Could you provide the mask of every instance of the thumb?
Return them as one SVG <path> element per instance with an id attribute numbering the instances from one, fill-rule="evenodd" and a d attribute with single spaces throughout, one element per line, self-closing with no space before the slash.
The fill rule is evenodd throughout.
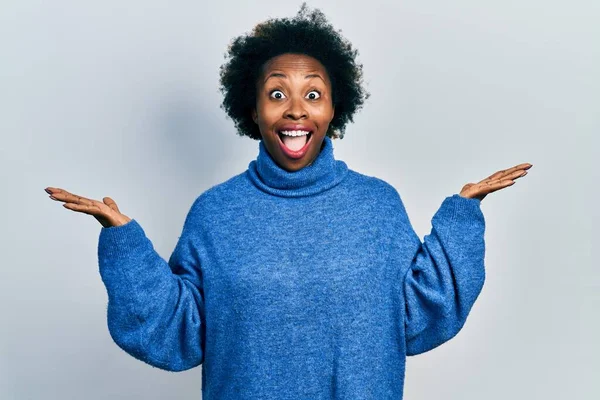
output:
<path id="1" fill-rule="evenodd" d="M 119 213 L 120 213 L 119 209 L 117 205 L 114 200 L 109 197 L 104 197 L 103 200 L 103 202 L 113 210 Z"/>

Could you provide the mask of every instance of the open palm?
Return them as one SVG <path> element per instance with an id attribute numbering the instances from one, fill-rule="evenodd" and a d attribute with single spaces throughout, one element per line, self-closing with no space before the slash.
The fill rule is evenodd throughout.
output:
<path id="1" fill-rule="evenodd" d="M 108 197 L 104 197 L 102 201 L 95 200 L 76 195 L 59 188 L 48 187 L 43 190 L 50 194 L 51 199 L 64 202 L 64 207 L 74 211 L 92 215 L 105 227 L 113 227 L 123 225 L 132 219 L 121 213 L 115 201 Z"/>
<path id="2" fill-rule="evenodd" d="M 483 200 L 486 196 L 488 194 L 507 187 L 513 185 L 515 180 L 524 176 L 528 173 L 525 171 L 533 166 L 529 163 L 522 163 L 511 168 L 496 172 L 478 183 L 469 183 L 464 185 L 459 195 L 468 198 L 475 198 Z"/>

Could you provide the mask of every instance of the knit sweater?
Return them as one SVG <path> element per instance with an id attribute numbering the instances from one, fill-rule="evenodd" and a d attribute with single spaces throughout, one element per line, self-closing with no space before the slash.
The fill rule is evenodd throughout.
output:
<path id="1" fill-rule="evenodd" d="M 248 399 L 402 399 L 406 357 L 428 351 L 453 338 L 461 329 L 484 284 L 484 219 L 478 199 L 465 198 L 457 194 L 445 198 L 432 219 L 432 231 L 421 241 L 412 227 L 398 192 L 383 180 L 350 170 L 345 162 L 334 158 L 331 139 L 325 137 L 322 149 L 313 163 L 293 173 L 278 167 L 261 140 L 257 158 L 251 161 L 247 170 L 203 192 L 193 202 L 172 255 L 167 262 L 156 251 L 137 220 L 101 230 L 98 247 L 99 270 L 108 294 L 107 320 L 109 331 L 116 344 L 130 355 L 150 365 L 169 371 L 185 371 L 202 364 L 202 399 Z"/>

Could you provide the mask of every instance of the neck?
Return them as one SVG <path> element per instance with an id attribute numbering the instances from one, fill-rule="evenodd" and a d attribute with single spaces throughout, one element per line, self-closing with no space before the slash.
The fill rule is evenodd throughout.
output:
<path id="1" fill-rule="evenodd" d="M 259 143 L 259 153 L 256 159 L 249 163 L 247 174 L 256 187 L 269 194 L 281 197 L 298 197 L 309 196 L 324 192 L 341 182 L 348 172 L 348 168 L 345 162 L 334 159 L 332 139 L 325 135 L 320 151 L 315 159 L 309 164 L 299 170 L 291 172 L 280 167 L 270 155 L 262 140 Z"/>

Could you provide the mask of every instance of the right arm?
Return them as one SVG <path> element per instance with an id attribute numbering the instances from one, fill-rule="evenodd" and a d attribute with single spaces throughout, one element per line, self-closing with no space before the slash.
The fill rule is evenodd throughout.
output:
<path id="1" fill-rule="evenodd" d="M 200 365 L 203 361 L 204 340 L 203 335 L 204 306 L 201 276 L 199 269 L 199 260 L 190 236 L 195 228 L 189 212 L 182 233 L 168 262 L 159 256 L 135 218 L 123 225 L 102 228 L 99 239 L 98 250 L 99 270 L 108 294 L 107 322 L 109 331 L 116 344 L 130 355 L 153 366 L 170 371 L 184 371 Z"/>

